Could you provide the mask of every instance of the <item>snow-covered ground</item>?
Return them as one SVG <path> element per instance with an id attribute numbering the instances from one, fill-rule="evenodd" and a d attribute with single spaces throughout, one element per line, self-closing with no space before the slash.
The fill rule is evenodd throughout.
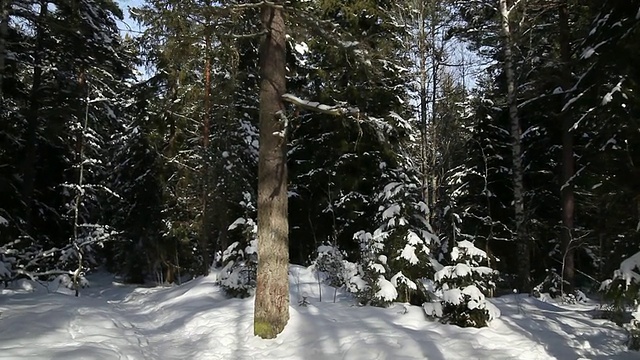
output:
<path id="1" fill-rule="evenodd" d="M 253 299 L 228 299 L 216 284 L 216 274 L 194 280 L 180 286 L 150 288 L 127 286 L 113 282 L 112 277 L 104 273 L 90 276 L 92 287 L 84 290 L 78 299 L 62 290 L 45 289 L 36 284 L 33 290 L 1 290 L 0 295 L 0 359 L 216 359 L 435 359 L 639 359 L 640 353 L 625 351 L 625 331 L 609 321 L 593 319 L 591 314 L 596 305 L 560 305 L 524 296 L 509 296 L 490 300 L 502 311 L 502 316 L 483 329 L 461 328 L 427 320 L 421 307 L 398 304 L 386 309 L 356 306 L 346 295 L 339 293 L 335 304 L 332 288 L 323 287 L 321 303 L 317 283 L 312 273 L 303 267 L 291 266 L 291 318 L 284 332 L 274 340 L 262 340 L 252 335 Z M 306 296 L 309 303 L 307 307 L 296 305 L 300 295 Z M 23 282 L 22 287 L 27 289 L 31 283 Z"/>

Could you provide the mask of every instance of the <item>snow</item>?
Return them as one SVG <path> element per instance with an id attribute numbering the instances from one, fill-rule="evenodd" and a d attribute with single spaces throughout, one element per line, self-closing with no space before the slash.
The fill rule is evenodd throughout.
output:
<path id="1" fill-rule="evenodd" d="M 5 278 L 11 278 L 10 264 L 6 264 L 2 261 L 0 259 L 0 279 Z"/>
<path id="2" fill-rule="evenodd" d="M 372 263 L 370 266 L 373 271 L 380 274 L 384 274 L 386 271 L 383 265 L 378 263 Z"/>
<path id="3" fill-rule="evenodd" d="M 620 269 L 616 271 L 620 273 L 620 277 L 625 280 L 627 287 L 633 282 L 640 283 L 640 252 L 637 253 L 621 262 Z"/>
<path id="4" fill-rule="evenodd" d="M 621 87 L 623 80 L 621 80 L 615 87 L 611 89 L 611 91 L 604 95 L 604 96 L 601 103 L 602 105 L 606 105 L 612 101 L 613 99 L 613 95 L 617 92 L 621 92 L 622 87 Z"/>
<path id="5" fill-rule="evenodd" d="M 375 293 L 376 298 L 386 301 L 391 301 L 395 300 L 398 296 L 397 290 L 392 283 L 384 278 L 381 274 L 378 278 L 376 285 L 378 286 L 379 290 Z"/>
<path id="6" fill-rule="evenodd" d="M 296 43 L 294 47 L 297 53 L 298 53 L 301 55 L 305 55 L 309 50 L 308 46 L 306 43 L 302 42 L 300 43 Z"/>
<path id="7" fill-rule="evenodd" d="M 442 300 L 446 303 L 453 304 L 451 305 L 456 305 L 460 304 L 463 300 L 464 298 L 461 290 L 457 288 L 452 288 L 454 289 L 449 289 L 444 291 L 443 293 Z"/>
<path id="8" fill-rule="evenodd" d="M 334 304 L 332 296 L 323 296 L 320 303 L 317 279 L 309 269 L 293 265 L 290 269 L 291 295 L 290 319 L 284 331 L 275 340 L 262 340 L 253 335 L 253 298 L 229 299 L 217 284 L 216 274 L 195 279 L 180 286 L 164 287 L 139 287 L 120 284 L 105 272 L 88 276 L 93 287 L 82 290 L 80 297 L 71 296 L 68 289 L 46 290 L 41 284 L 31 283 L 32 288 L 21 286 L 0 290 L 0 357 L 10 359 L 141 359 L 278 359 L 289 360 L 364 359 L 465 359 L 638 359 L 638 353 L 626 350 L 626 335 L 624 329 L 607 320 L 593 319 L 592 312 L 598 304 L 572 305 L 547 302 L 525 295 L 512 295 L 488 300 L 487 304 L 502 312 L 502 316 L 481 329 L 456 327 L 428 319 L 423 315 L 427 307 L 436 313 L 438 305 L 426 304 L 425 308 L 396 303 L 386 308 L 360 307 L 341 289 Z M 298 306 L 295 300 L 304 293 L 309 303 L 306 307 Z M 322 285 L 321 291 L 333 294 L 334 288 Z"/>
<path id="9" fill-rule="evenodd" d="M 595 55 L 596 50 L 594 48 L 590 47 L 587 47 L 583 52 L 581 56 L 582 59 L 586 59 L 590 58 L 594 53 Z"/>
<path id="10" fill-rule="evenodd" d="M 452 250 L 451 255 L 453 261 L 457 260 L 460 254 L 458 249 L 466 249 L 466 254 L 472 257 L 479 257 L 484 259 L 487 258 L 486 252 L 482 250 L 477 248 L 473 243 L 467 240 L 463 240 L 458 242 L 456 247 Z"/>
<path id="11" fill-rule="evenodd" d="M 481 275 L 490 275 L 495 273 L 495 270 L 488 267 L 479 266 L 477 267 L 472 267 L 463 263 L 459 263 L 452 266 L 446 266 L 437 271 L 436 272 L 434 277 L 435 281 L 440 282 L 446 279 L 454 279 L 454 278 L 471 276 L 473 272 Z"/>
<path id="12" fill-rule="evenodd" d="M 403 284 L 407 286 L 408 288 L 413 290 L 417 290 L 417 284 L 405 276 L 402 272 L 398 272 L 397 274 L 393 276 L 390 280 L 393 285 L 397 288 L 399 286 Z"/>
<path id="13" fill-rule="evenodd" d="M 386 220 L 392 218 L 400 213 L 402 207 L 398 204 L 392 204 L 392 205 L 387 208 L 387 209 L 383 211 L 382 216 L 383 220 Z"/>
<path id="14" fill-rule="evenodd" d="M 400 255 L 400 257 L 408 261 L 411 265 L 415 265 L 419 263 L 419 260 L 415 253 L 415 246 L 408 244 L 406 244 Z"/>

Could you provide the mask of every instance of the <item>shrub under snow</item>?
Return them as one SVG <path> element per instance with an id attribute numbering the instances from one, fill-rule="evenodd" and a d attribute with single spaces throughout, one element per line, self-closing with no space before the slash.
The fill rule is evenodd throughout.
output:
<path id="1" fill-rule="evenodd" d="M 244 248 L 240 242 L 234 242 L 223 252 L 221 260 L 223 265 L 220 278 L 220 284 L 229 295 L 242 298 L 250 296 L 256 285 L 257 261 L 257 226 L 252 219 L 239 218 L 228 228 L 231 230 L 241 227 L 243 231 L 243 237 L 248 240 Z"/>
<path id="2" fill-rule="evenodd" d="M 622 312 L 632 306 L 635 310 L 632 314 L 633 318 L 625 327 L 629 333 L 629 347 L 634 350 L 640 350 L 640 251 L 622 262 L 618 270 L 614 271 L 612 279 L 605 280 L 601 285 L 600 291 L 604 292 L 605 298 L 613 302 L 615 312 Z"/>
<path id="3" fill-rule="evenodd" d="M 432 233 L 431 227 L 427 220 L 428 206 L 420 200 L 420 189 L 415 180 L 404 173 L 391 173 L 393 181 L 389 181 L 376 197 L 380 210 L 376 217 L 377 227 L 373 232 L 361 231 L 354 235 L 354 239 L 360 243 L 361 255 L 358 265 L 358 275 L 351 280 L 349 289 L 360 299 L 361 303 L 377 306 L 385 306 L 394 301 L 409 302 L 419 305 L 427 301 L 428 295 L 423 286 L 418 285 L 422 279 L 431 278 L 439 264 L 435 261 L 432 250 L 439 242 L 438 237 Z"/>
<path id="4" fill-rule="evenodd" d="M 455 264 L 446 266 L 436 272 L 435 277 L 436 284 L 442 293 L 440 302 L 433 303 L 427 303 L 423 306 L 427 315 L 441 318 L 441 322 L 454 324 L 463 327 L 484 327 L 491 320 L 499 316 L 499 312 L 496 307 L 486 300 L 484 294 L 494 287 L 493 280 L 498 272 L 480 264 L 487 261 L 487 256 L 485 252 L 475 247 L 473 243 L 465 240 L 460 242 L 451 250 L 451 259 Z"/>
<path id="5" fill-rule="evenodd" d="M 312 263 L 311 267 L 317 271 L 318 281 L 335 288 L 334 295 L 334 303 L 338 289 L 348 285 L 350 279 L 356 274 L 356 265 L 346 260 L 345 255 L 340 249 L 335 246 L 325 245 L 320 245 L 317 250 L 317 257 Z"/>

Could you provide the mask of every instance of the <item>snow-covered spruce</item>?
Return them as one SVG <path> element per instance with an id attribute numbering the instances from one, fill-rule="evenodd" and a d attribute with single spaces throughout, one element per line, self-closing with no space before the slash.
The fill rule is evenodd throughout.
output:
<path id="1" fill-rule="evenodd" d="M 360 231 L 353 236 L 359 242 L 361 250 L 361 259 L 358 269 L 358 275 L 351 280 L 350 290 L 365 304 L 384 306 L 393 301 L 409 302 L 420 305 L 429 298 L 423 286 L 418 286 L 421 279 L 432 277 L 438 265 L 432 255 L 432 248 L 438 244 L 438 237 L 432 234 L 430 226 L 425 217 L 426 206 L 419 198 L 419 188 L 412 179 L 403 174 L 393 174 L 398 181 L 389 182 L 375 199 L 380 203 L 377 219 L 380 225 L 372 232 Z"/>
<path id="2" fill-rule="evenodd" d="M 320 245 L 317 250 L 317 256 L 311 265 L 312 270 L 316 271 L 319 283 L 323 283 L 335 288 L 333 295 L 333 301 L 335 302 L 338 289 L 347 285 L 349 281 L 356 273 L 356 264 L 352 263 L 345 259 L 345 253 L 335 246 L 327 245 Z"/>
<path id="3" fill-rule="evenodd" d="M 386 306 L 395 300 L 398 296 L 396 289 L 385 277 L 389 275 L 389 270 L 386 256 L 381 253 L 384 248 L 384 240 L 386 235 L 378 230 L 372 234 L 364 231 L 360 231 L 354 235 L 354 239 L 359 241 L 361 252 L 361 259 L 357 266 L 357 272 L 349 281 L 348 290 L 354 294 L 362 305 Z"/>
<path id="4" fill-rule="evenodd" d="M 640 302 L 640 251 L 621 262 L 619 269 L 615 270 L 612 278 L 601 282 L 600 291 L 604 293 L 605 297 L 612 302 L 614 307 L 618 310 L 623 310 L 629 306 L 633 306 Z"/>
<path id="5" fill-rule="evenodd" d="M 255 288 L 256 284 L 257 260 L 257 226 L 252 218 L 238 218 L 229 228 L 230 231 L 241 227 L 245 241 L 232 243 L 221 255 L 221 261 L 223 265 L 220 277 L 220 284 L 227 294 L 236 297 L 242 298 L 250 296 Z"/>
<path id="6" fill-rule="evenodd" d="M 441 318 L 441 322 L 453 324 L 463 327 L 484 327 L 491 320 L 499 316 L 499 310 L 485 299 L 485 294 L 494 287 L 494 279 L 497 275 L 497 271 L 481 265 L 487 261 L 487 254 L 468 240 L 458 242 L 451 252 L 452 265 L 446 266 L 436 272 L 435 277 L 436 284 L 442 292 L 442 298 L 440 302 L 424 304 L 424 308 L 427 315 Z"/>
<path id="7" fill-rule="evenodd" d="M 562 283 L 563 279 L 554 268 L 549 268 L 551 269 L 547 269 L 547 275 L 543 281 L 539 284 L 533 288 L 533 295 L 537 297 L 542 293 L 548 293 L 552 298 L 556 298 L 562 296 Z"/>
<path id="8" fill-rule="evenodd" d="M 600 287 L 600 291 L 603 292 L 606 299 L 612 302 L 614 313 L 621 313 L 629 309 L 633 309 L 631 322 L 623 325 L 629 333 L 629 348 L 633 350 L 640 350 L 640 252 L 639 252 L 621 262 L 619 269 L 615 270 L 612 278 L 603 281 Z M 613 315 L 619 318 L 624 317 Z"/>

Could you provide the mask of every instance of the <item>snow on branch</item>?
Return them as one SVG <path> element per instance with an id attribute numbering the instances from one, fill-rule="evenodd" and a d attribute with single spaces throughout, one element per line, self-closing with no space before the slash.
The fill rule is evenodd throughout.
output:
<path id="1" fill-rule="evenodd" d="M 349 114 L 352 115 L 360 115 L 359 108 L 336 105 L 332 106 L 306 100 L 301 99 L 291 94 L 282 94 L 282 99 L 287 102 L 291 103 L 299 107 L 313 111 L 335 116 L 340 116 Z"/>
<path id="2" fill-rule="evenodd" d="M 242 10 L 261 7 L 264 6 L 268 6 L 274 8 L 278 8 L 283 9 L 283 5 L 279 4 L 277 4 L 273 1 L 265 1 L 267 0 L 259 2 L 239 4 L 233 5 L 229 7 L 232 10 Z"/>
<path id="3" fill-rule="evenodd" d="M 240 39 L 247 39 L 259 37 L 263 35 L 268 34 L 268 31 L 262 31 L 260 32 L 248 34 L 232 34 L 231 36 L 232 38 L 237 40 Z"/>

